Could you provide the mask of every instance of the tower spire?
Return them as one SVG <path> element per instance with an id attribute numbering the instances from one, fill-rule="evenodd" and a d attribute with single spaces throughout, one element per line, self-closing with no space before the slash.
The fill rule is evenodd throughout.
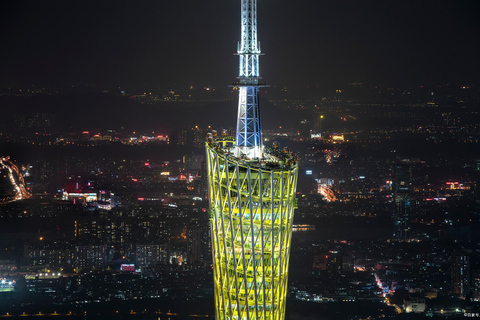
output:
<path id="1" fill-rule="evenodd" d="M 260 54 L 259 44 L 257 40 L 257 15 L 256 8 L 257 4 L 256 0 L 242 0 L 241 21 L 241 40 L 239 44 L 239 48 L 238 53 L 240 57 L 240 65 L 239 78 L 259 78 L 259 70 L 258 57 Z"/>
<path id="2" fill-rule="evenodd" d="M 235 150 L 234 152 L 237 157 L 244 157 L 254 159 L 263 157 L 263 144 L 262 133 L 259 109 L 259 81 L 260 77 L 259 70 L 259 56 L 261 55 L 260 46 L 257 37 L 257 0 L 241 0 L 241 41 L 239 42 L 237 54 L 239 55 L 239 74 L 237 86 L 239 87 L 239 98 Z"/>

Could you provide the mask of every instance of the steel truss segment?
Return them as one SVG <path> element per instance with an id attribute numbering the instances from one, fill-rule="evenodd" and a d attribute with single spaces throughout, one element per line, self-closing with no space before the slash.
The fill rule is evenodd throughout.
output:
<path id="1" fill-rule="evenodd" d="M 293 165 L 292 169 L 260 169 L 229 158 L 207 144 L 207 161 L 210 203 L 211 204 L 213 264 L 215 284 L 215 298 L 217 319 L 284 319 L 285 299 L 288 274 L 288 254 L 290 250 L 292 220 L 293 216 L 297 167 Z"/>
<path id="2" fill-rule="evenodd" d="M 241 157 L 244 155 L 250 158 L 262 158 L 263 150 L 263 140 L 260 120 L 258 95 L 259 91 L 259 87 L 239 87 L 239 99 L 237 123 L 236 147 L 236 156 Z"/>
<path id="3" fill-rule="evenodd" d="M 261 131 L 261 127 L 259 109 L 259 94 L 258 79 L 260 78 L 259 65 L 259 57 L 261 53 L 257 37 L 257 0 L 241 0 L 241 39 L 238 50 L 239 60 L 239 78 L 240 82 L 237 124 L 236 145 L 237 147 L 235 153 L 237 157 L 261 158 L 263 153 L 263 141 Z"/>

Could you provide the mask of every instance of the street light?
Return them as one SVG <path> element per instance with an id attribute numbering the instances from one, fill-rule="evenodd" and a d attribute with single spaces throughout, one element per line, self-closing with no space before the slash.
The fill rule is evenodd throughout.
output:
<path id="1" fill-rule="evenodd" d="M 319 132 L 321 134 L 322 129 L 321 131 L 322 122 L 322 119 L 325 117 L 322 115 L 320 115 L 319 130 L 318 134 Z"/>

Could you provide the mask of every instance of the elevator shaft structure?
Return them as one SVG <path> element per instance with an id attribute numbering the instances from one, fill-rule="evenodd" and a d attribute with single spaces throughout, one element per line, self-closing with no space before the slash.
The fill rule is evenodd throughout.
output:
<path id="1" fill-rule="evenodd" d="M 260 51 L 257 36 L 257 19 L 256 0 L 241 0 L 241 11 L 242 34 L 238 49 L 240 69 L 238 81 L 235 85 L 239 88 L 239 98 L 236 136 L 216 136 L 216 132 L 208 133 L 206 147 L 210 210 L 215 299 L 215 312 L 217 320 L 251 320 L 256 319 L 281 320 L 285 319 L 285 312 L 290 250 L 298 170 L 297 158 L 288 148 L 280 149 L 276 143 L 272 146 L 263 145 L 258 99 L 260 85 L 259 62 Z"/>

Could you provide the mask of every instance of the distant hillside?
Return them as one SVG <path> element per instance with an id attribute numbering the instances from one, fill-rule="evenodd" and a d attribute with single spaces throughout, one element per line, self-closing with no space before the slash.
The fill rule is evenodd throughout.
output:
<path id="1" fill-rule="evenodd" d="M 5 115 L 1 117 L 6 124 L 11 125 L 16 115 L 30 116 L 36 113 L 51 113 L 56 115 L 57 124 L 69 128 L 76 129 L 99 128 L 103 129 L 124 127 L 135 130 L 167 130 L 178 127 L 199 125 L 203 126 L 210 125 L 214 127 L 235 127 L 237 112 L 237 100 L 207 103 L 181 102 L 164 102 L 156 104 L 143 104 L 133 99 L 105 94 L 71 94 L 69 95 L 21 97 L 4 96 L 0 97 L 0 111 Z M 288 127 L 297 126 L 305 116 L 298 112 L 278 108 L 262 98 L 260 102 L 262 124 L 265 129 L 277 128 L 281 126 Z"/>

